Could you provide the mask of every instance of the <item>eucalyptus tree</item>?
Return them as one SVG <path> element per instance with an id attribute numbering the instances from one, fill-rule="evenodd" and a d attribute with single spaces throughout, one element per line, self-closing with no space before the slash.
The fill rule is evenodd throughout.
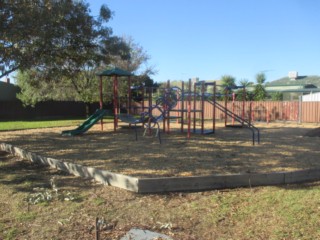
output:
<path id="1" fill-rule="evenodd" d="M 0 29 L 1 33 L 0 42 L 0 59 L 1 73 L 0 78 L 16 70 L 24 71 L 33 68 L 40 71 L 47 71 L 48 75 L 54 74 L 71 75 L 80 69 L 90 61 L 99 61 L 103 60 L 103 56 L 99 54 L 101 46 L 101 41 L 110 37 L 112 30 L 103 24 L 111 18 L 111 10 L 106 6 L 102 6 L 100 15 L 97 19 L 90 15 L 89 5 L 82 1 L 74 1 L 35 0 L 31 1 L 1 1 L 0 14 L 1 14 Z"/>
<path id="2" fill-rule="evenodd" d="M 20 97 L 25 103 L 34 105 L 37 101 L 61 98 L 77 98 L 87 102 L 94 101 L 95 95 L 93 89 L 96 85 L 95 71 L 102 65 L 110 64 L 112 55 L 119 55 L 125 58 L 128 54 L 129 49 L 120 37 L 112 36 L 112 30 L 106 24 L 112 16 L 112 12 L 106 5 L 102 5 L 99 16 L 95 17 L 90 14 L 89 5 L 84 1 L 75 1 L 69 0 L 65 1 L 45 0 L 21 1 L 4 1 L 0 0 L 0 78 L 16 70 L 20 71 L 17 81 L 21 89 Z M 58 94 L 59 90 L 66 93 Z"/>

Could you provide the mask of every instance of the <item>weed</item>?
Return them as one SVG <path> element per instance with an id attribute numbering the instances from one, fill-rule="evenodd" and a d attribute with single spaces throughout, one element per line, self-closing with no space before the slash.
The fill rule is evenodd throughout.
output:
<path id="1" fill-rule="evenodd" d="M 5 232 L 4 240 L 11 240 L 15 239 L 16 235 L 18 234 L 18 230 L 16 228 L 13 228 L 9 229 L 9 230 Z"/>
<path id="2" fill-rule="evenodd" d="M 18 214 L 17 212 L 16 219 L 19 221 L 25 222 L 30 221 L 36 219 L 37 215 L 36 213 L 32 212 L 23 213 L 19 212 Z"/>
<path id="3" fill-rule="evenodd" d="M 102 205 L 106 203 L 105 199 L 100 197 L 96 197 L 98 198 L 93 199 L 93 203 L 97 206 L 98 206 Z"/>

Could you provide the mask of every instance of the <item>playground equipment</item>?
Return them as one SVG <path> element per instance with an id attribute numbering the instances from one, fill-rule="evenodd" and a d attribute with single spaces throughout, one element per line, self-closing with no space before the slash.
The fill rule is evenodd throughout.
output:
<path id="1" fill-rule="evenodd" d="M 131 106 L 131 78 L 132 74 L 131 73 L 121 69 L 117 68 L 111 68 L 113 69 L 108 69 L 97 74 L 99 76 L 100 80 L 100 88 L 99 86 L 100 94 L 100 109 L 103 109 L 103 91 L 102 93 L 103 85 L 103 76 L 110 77 L 113 79 L 113 99 L 114 119 L 114 131 L 116 131 L 118 124 L 118 120 L 117 116 L 120 112 L 120 108 L 118 100 L 118 77 L 120 77 L 124 76 L 128 77 L 128 91 L 127 106 Z M 103 119 L 101 119 L 101 130 L 103 130 Z"/>
<path id="2" fill-rule="evenodd" d="M 100 109 L 104 108 L 103 107 L 102 78 L 104 76 L 111 77 L 113 80 L 113 92 L 114 126 L 114 131 L 116 131 L 118 126 L 118 120 L 128 123 L 134 125 L 136 138 L 137 140 L 137 124 L 141 124 L 147 129 L 149 129 L 149 133 L 155 126 L 157 129 L 156 134 L 159 138 L 160 144 L 161 142 L 159 121 L 163 118 L 163 113 L 160 114 L 160 116 L 154 116 L 154 109 L 161 109 L 157 106 L 153 106 L 149 105 L 145 113 L 144 101 L 142 101 L 142 113 L 139 119 L 131 115 L 132 104 L 131 83 L 131 79 L 132 73 L 122 70 L 118 68 L 109 69 L 104 71 L 97 74 L 100 78 Z M 120 114 L 120 106 L 118 88 L 118 77 L 122 76 L 127 76 L 128 78 L 127 105 L 126 103 L 127 114 Z M 101 118 L 101 130 L 103 130 L 103 121 Z M 142 99 L 144 99 L 144 95 L 142 95 Z M 145 130 L 144 135 L 147 134 Z"/>
<path id="3" fill-rule="evenodd" d="M 158 136 L 158 138 L 161 145 L 160 127 L 159 123 L 163 118 L 164 115 L 160 107 L 156 105 L 151 105 L 153 106 L 150 106 L 147 112 L 143 112 L 140 116 L 140 118 L 136 118 L 133 116 L 129 114 L 118 114 L 117 117 L 119 119 L 123 122 L 131 124 L 134 124 L 135 136 L 136 140 L 138 140 L 137 131 L 137 124 L 142 124 L 142 125 L 145 129 L 143 136 L 145 136 L 145 135 L 148 130 L 150 134 L 151 129 L 155 129 L 156 127 L 156 132 L 155 136 Z M 154 110 L 160 111 L 162 113 L 158 116 L 154 115 Z"/>
<path id="4" fill-rule="evenodd" d="M 152 129 L 156 129 L 156 134 L 161 142 L 159 122 L 163 121 L 163 132 L 170 133 L 170 121 L 177 120 L 181 125 L 180 130 L 183 134 L 185 122 L 187 125 L 187 135 L 190 139 L 191 133 L 210 134 L 215 133 L 216 117 L 216 108 L 224 113 L 225 117 L 225 125 L 227 128 L 227 118 L 232 117 L 232 127 L 246 127 L 250 129 L 252 133 L 252 141 L 254 145 L 256 141 L 260 142 L 260 134 L 258 129 L 252 125 L 250 121 L 245 120 L 244 115 L 244 104 L 243 107 L 243 112 L 241 117 L 237 114 L 227 108 L 227 101 L 224 107 L 216 101 L 217 94 L 216 91 L 216 83 L 203 81 L 192 83 L 190 79 L 186 90 L 183 81 L 181 87 L 170 87 L 170 81 L 168 81 L 166 87 L 162 89 L 162 93 L 153 105 L 151 94 L 152 90 L 146 91 L 149 94 L 147 98 L 149 103 L 147 108 L 145 105 L 145 89 L 143 87 L 142 95 L 141 118 L 136 118 L 131 115 L 132 106 L 131 85 L 131 78 L 132 74 L 117 68 L 104 71 L 98 74 L 100 77 L 100 109 L 102 109 L 103 104 L 102 81 L 102 76 L 108 76 L 113 78 L 113 98 L 114 120 L 114 132 L 118 128 L 118 120 L 131 124 L 134 124 L 136 137 L 137 140 L 137 124 L 141 124 L 145 128 L 144 135 Z M 120 104 L 118 100 L 118 76 L 128 76 L 128 87 L 126 108 L 128 110 L 126 115 L 120 114 Z M 204 130 L 205 112 L 205 102 L 209 103 L 212 109 L 212 128 Z M 212 86 L 212 93 L 205 92 L 208 86 Z M 103 121 L 101 118 L 101 130 L 103 130 Z M 197 122 L 200 122 L 200 129 L 197 129 Z M 240 125 L 235 125 L 234 121 L 240 122 Z M 227 90 L 225 94 L 229 94 Z"/>
<path id="5" fill-rule="evenodd" d="M 73 136 L 82 134 L 87 131 L 96 123 L 103 118 L 106 112 L 106 110 L 102 109 L 97 109 L 96 112 L 83 122 L 80 126 L 75 129 L 62 131 L 62 136 Z"/>
<path id="6" fill-rule="evenodd" d="M 244 127 L 249 129 L 252 133 L 252 140 L 253 146 L 256 142 L 260 143 L 260 133 L 258 128 L 251 124 L 250 117 L 248 121 L 244 117 L 245 113 L 244 104 L 245 98 L 243 98 L 242 107 L 242 117 L 234 113 L 234 106 L 235 94 L 232 94 L 233 98 L 233 105 L 232 111 L 227 108 L 227 97 L 225 97 L 225 107 L 216 101 L 217 97 L 216 88 L 217 86 L 215 82 L 208 83 L 204 81 L 194 83 L 193 92 L 191 80 L 189 80 L 188 88 L 185 92 L 184 81 L 181 88 L 175 87 L 170 88 L 170 81 L 167 82 L 167 87 L 162 96 L 157 102 L 161 105 L 164 110 L 164 114 L 163 131 L 169 133 L 170 131 L 170 120 L 175 119 L 180 120 L 181 126 L 180 132 L 184 132 L 184 125 L 186 119 L 187 127 L 187 136 L 190 138 L 191 133 L 210 134 L 215 133 L 216 117 L 216 109 L 218 109 L 225 114 L 225 127 L 235 127 L 240 128 Z M 205 104 L 207 101 L 212 107 L 212 129 L 204 129 Z M 205 92 L 206 86 L 212 86 L 212 93 Z M 229 116 L 232 120 L 232 124 L 228 126 L 227 121 Z M 196 127 L 196 122 L 200 120 L 200 131 Z M 225 96 L 228 96 L 230 89 L 226 88 L 225 91 Z M 236 126 L 235 121 L 241 123 Z M 171 113 L 176 113 L 176 116 L 172 116 Z M 244 87 L 232 87 L 238 89 Z"/>
<path id="7" fill-rule="evenodd" d="M 173 120 L 180 122 L 180 132 L 185 132 L 184 125 L 187 124 L 187 134 L 189 139 L 192 133 L 210 134 L 214 133 L 215 127 L 215 119 L 213 116 L 212 129 L 204 130 L 204 107 L 205 93 L 203 88 L 199 94 L 197 91 L 197 83 L 194 84 L 194 88 L 192 91 L 192 84 L 190 79 L 186 90 L 184 82 L 182 82 L 181 88 L 177 87 L 170 87 L 170 81 L 167 82 L 166 87 L 162 91 L 161 97 L 156 101 L 157 105 L 161 106 L 163 110 L 164 114 L 163 123 L 163 131 L 170 134 L 170 122 Z M 197 124 L 197 117 L 200 121 L 201 130 L 196 129 Z M 199 108 L 197 101 L 200 97 L 201 103 Z"/>

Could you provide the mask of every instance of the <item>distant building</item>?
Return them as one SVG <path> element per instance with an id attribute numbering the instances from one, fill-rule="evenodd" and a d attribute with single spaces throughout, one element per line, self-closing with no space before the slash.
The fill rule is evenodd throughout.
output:
<path id="1" fill-rule="evenodd" d="M 10 79 L 8 78 L 7 77 L 6 82 L 0 81 L 0 101 L 12 101 L 17 100 L 16 96 L 19 91 L 20 91 L 19 87 L 15 86 L 15 85 L 10 83 Z"/>
<path id="2" fill-rule="evenodd" d="M 320 76 L 300 76 L 299 77 L 298 72 L 294 71 L 293 72 L 289 72 L 288 77 L 286 77 L 267 83 L 266 82 L 265 88 L 268 93 L 276 93 L 278 92 L 283 94 L 283 100 L 298 100 L 300 95 L 301 96 L 307 94 L 318 92 L 320 92 Z"/>
<path id="3" fill-rule="evenodd" d="M 320 102 L 320 92 L 316 92 L 318 93 L 313 93 L 305 95 L 302 96 L 302 101 L 305 102 Z"/>

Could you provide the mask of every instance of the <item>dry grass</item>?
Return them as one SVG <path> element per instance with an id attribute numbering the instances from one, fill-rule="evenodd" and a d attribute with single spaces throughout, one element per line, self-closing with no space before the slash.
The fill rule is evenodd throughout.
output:
<path id="1" fill-rule="evenodd" d="M 144 195 L 133 193 L 112 187 L 105 187 L 94 182 L 67 175 L 59 171 L 36 165 L 0 152 L 0 239 L 95 239 L 94 225 L 96 217 L 104 221 L 100 234 L 101 239 L 118 240 L 130 229 L 134 227 L 160 232 L 169 235 L 174 239 L 194 240 L 229 239 L 319 239 L 320 190 L 319 183 L 270 187 L 259 187 L 251 189 L 239 189 L 193 193 L 176 193 Z M 310 124 L 275 123 L 277 124 L 258 124 L 261 130 L 261 145 L 251 146 L 250 131 L 243 129 L 227 129 L 220 126 L 213 135 L 193 135 L 189 141 L 184 133 L 163 134 L 163 144 L 159 144 L 158 140 L 152 136 L 143 137 L 140 130 L 138 142 L 134 140 L 134 130 L 120 129 L 115 133 L 110 130 L 101 132 L 98 125 L 83 136 L 73 137 L 62 137 L 59 132 L 67 128 L 54 128 L 8 132 L 0 132 L 0 140 L 42 155 L 135 176 L 171 176 L 217 174 L 226 174 L 242 172 L 269 172 L 320 167 L 319 150 L 319 126 Z M 76 200 L 68 201 L 55 197 L 50 201 L 35 205 L 28 204 L 26 200 L 40 188 L 55 194 L 49 183 L 54 176 L 57 180 L 58 196 L 72 194 Z M 111 124 L 104 126 L 112 128 Z"/>
<path id="2" fill-rule="evenodd" d="M 238 189 L 192 193 L 174 193 L 142 195 L 111 187 L 106 187 L 89 180 L 69 176 L 62 172 L 19 159 L 0 152 L 0 239 L 28 239 L 32 240 L 45 239 L 59 240 L 70 239 L 95 239 L 95 222 L 96 216 L 104 222 L 100 227 L 100 239 L 109 240 L 118 240 L 128 231 L 132 228 L 138 228 L 164 233 L 176 240 L 188 240 L 237 239 L 241 240 L 258 239 L 320 239 L 319 218 L 320 183 L 292 185 L 272 187 L 259 187 L 251 189 Z M 27 201 L 32 194 L 45 191 L 54 195 L 52 200 L 33 205 Z M 53 176 L 56 180 L 57 194 L 51 187 L 50 183 Z M 69 196 L 68 192 L 76 199 L 67 201 L 62 196 Z"/>

